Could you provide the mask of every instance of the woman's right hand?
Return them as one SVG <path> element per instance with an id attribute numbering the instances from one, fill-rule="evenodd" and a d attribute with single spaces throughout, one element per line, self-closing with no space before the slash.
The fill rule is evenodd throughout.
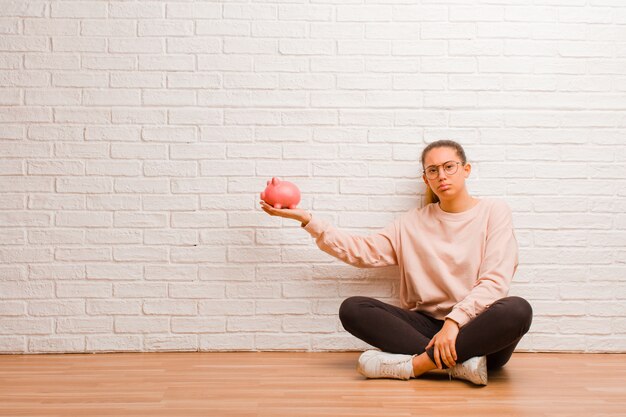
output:
<path id="1" fill-rule="evenodd" d="M 290 209 L 286 208 L 280 209 L 275 208 L 269 204 L 262 200 L 260 201 L 261 207 L 265 212 L 272 216 L 276 216 L 288 218 L 293 219 L 299 221 L 305 226 L 310 220 L 312 216 L 306 210 L 295 208 L 297 209 Z"/>

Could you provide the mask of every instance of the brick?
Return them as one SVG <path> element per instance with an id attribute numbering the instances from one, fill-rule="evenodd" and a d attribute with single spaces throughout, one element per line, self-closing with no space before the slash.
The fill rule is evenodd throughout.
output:
<path id="1" fill-rule="evenodd" d="M 88 175 L 115 176 L 128 176 L 135 177 L 141 175 L 141 169 L 139 161 L 122 161 L 108 160 L 106 161 L 94 160 L 92 161 L 87 161 L 85 172 Z M 96 196 L 88 196 L 88 199 L 94 197 L 98 197 Z"/>
<path id="2" fill-rule="evenodd" d="M 167 79 L 168 86 L 174 88 L 218 88 L 222 85 L 220 76 L 213 74 L 190 74 L 181 73 L 177 74 L 168 74 Z"/>
<path id="3" fill-rule="evenodd" d="M 194 57 L 189 54 L 182 54 L 180 55 L 170 54 L 166 57 L 159 55 L 142 54 L 139 58 L 139 70 L 145 70 L 152 71 L 156 70 L 165 71 L 189 71 L 194 70 Z"/>
<path id="4" fill-rule="evenodd" d="M 24 230 L 16 229 L 3 229 L 3 235 L 0 235 L 0 243 L 7 245 L 23 245 L 26 241 L 26 234 Z"/>
<path id="5" fill-rule="evenodd" d="M 149 333 L 160 333 L 169 331 L 170 326 L 168 318 L 162 317 L 118 317 L 120 316 L 114 318 L 114 329 L 115 333 L 130 333 L 134 334 Z"/>
<path id="6" fill-rule="evenodd" d="M 8 334 L 13 336 L 18 335 L 30 335 L 41 334 L 48 335 L 52 333 L 54 320 L 51 318 L 3 318 L 2 325 L 0 328 L 0 334 Z"/>
<path id="7" fill-rule="evenodd" d="M 134 283 L 118 283 L 114 283 L 113 292 L 115 297 L 126 298 L 164 298 L 167 293 L 167 283 L 161 283 L 142 282 Z M 88 300 L 87 308 L 90 313 L 98 311 L 102 314 L 113 314 L 109 309 L 114 309 L 121 314 L 138 314 L 141 310 L 141 306 L 139 301 L 129 300 L 125 300 L 110 304 L 110 300 L 104 301 L 95 300 L 92 302 Z"/>
<path id="8" fill-rule="evenodd" d="M 193 281 L 197 279 L 198 273 L 198 266 L 176 265 L 149 265 L 145 267 L 145 279 L 150 280 L 180 280 Z"/>
<path id="9" fill-rule="evenodd" d="M 129 246 L 123 247 L 119 245 L 113 248 L 113 259 L 116 261 L 126 262 L 145 261 L 151 262 L 168 261 L 168 249 L 165 247 L 147 247 Z"/>
<path id="10" fill-rule="evenodd" d="M 106 52 L 107 44 L 105 39 L 96 37 L 81 37 L 59 36 L 51 38 L 52 46 L 52 51 L 69 52 L 97 52 L 102 53 Z M 37 51 L 42 49 L 33 49 Z"/>
<path id="11" fill-rule="evenodd" d="M 63 261 L 107 261 L 111 260 L 111 250 L 107 248 L 55 248 L 55 259 Z"/>
<path id="12" fill-rule="evenodd" d="M 226 330 L 229 332 L 256 332 L 260 333 L 265 332 L 276 332 L 281 330 L 281 317 L 256 315 L 252 321 L 249 317 L 227 317 Z"/>
<path id="13" fill-rule="evenodd" d="M 192 161 L 145 161 L 143 165 L 144 167 L 144 175 L 149 176 L 161 176 L 188 177 L 195 176 L 197 172 L 197 163 Z"/>
<path id="14" fill-rule="evenodd" d="M 211 300 L 205 301 L 199 300 L 199 314 L 203 316 L 228 316 L 235 315 L 250 316 L 255 313 L 255 301 L 249 300 L 237 300 L 236 304 L 229 300 Z M 213 319 L 210 317 L 205 319 L 206 321 Z"/>
<path id="15" fill-rule="evenodd" d="M 158 244 L 181 245 L 192 245 L 198 243 L 197 232 L 193 230 L 177 230 L 145 230 L 144 234 L 144 244 Z"/>
<path id="16" fill-rule="evenodd" d="M 166 53 L 175 53 L 192 54 L 205 53 L 209 54 L 222 52 L 222 44 L 219 38 L 195 36 L 192 38 L 167 38 Z M 156 50 L 152 52 L 157 53 L 161 51 Z"/>
<path id="17" fill-rule="evenodd" d="M 193 22 L 186 20 L 165 20 L 149 19 L 151 20 L 138 21 L 137 32 L 139 36 L 189 36 L 193 34 Z M 199 31 L 198 34 L 202 34 Z"/>
<path id="18" fill-rule="evenodd" d="M 22 265 L 14 265 L 10 266 L 0 266 L 0 280 L 5 281 L 21 280 L 25 280 L 27 276 L 26 266 Z M 32 265 L 31 268 L 37 267 Z"/>
<path id="19" fill-rule="evenodd" d="M 28 343 L 28 352 L 41 353 L 54 352 L 61 353 L 84 352 L 85 346 L 85 342 L 84 337 L 80 336 L 72 337 L 63 337 L 54 336 L 50 337 L 30 337 Z"/>
<path id="20" fill-rule="evenodd" d="M 82 68 L 96 70 L 115 70 L 122 71 L 135 69 L 137 58 L 133 56 L 123 55 L 100 55 L 96 54 L 92 55 L 86 54 L 82 54 L 82 61 L 81 59 Z M 145 77 L 149 77 L 150 74 L 141 74 Z"/>
<path id="21" fill-rule="evenodd" d="M 198 343 L 196 335 L 183 335 L 179 336 L 163 335 L 146 335 L 144 338 L 144 348 L 149 351 L 198 351 L 199 349 Z"/>
<path id="22" fill-rule="evenodd" d="M 145 300 L 143 306 L 143 313 L 151 315 L 197 315 L 197 307 L 196 302 L 191 302 L 187 300 L 178 300 L 156 299 Z"/>
<path id="23" fill-rule="evenodd" d="M 110 195 L 89 195 L 87 198 L 87 208 L 91 209 L 110 210 L 138 210 L 141 205 L 139 196 Z"/>
<path id="24" fill-rule="evenodd" d="M 178 228 L 193 227 L 191 228 L 200 227 L 207 227 L 211 228 L 224 226 L 226 224 L 225 217 L 222 213 L 216 213 L 197 211 L 192 212 L 186 212 L 172 213 L 171 220 L 172 226 Z"/>
<path id="25" fill-rule="evenodd" d="M 95 123 L 106 124 L 110 122 L 111 118 L 111 114 L 109 110 L 103 109 L 94 109 L 72 108 L 59 108 L 55 110 L 55 120 L 60 123 Z"/>
<path id="26" fill-rule="evenodd" d="M 181 317 L 174 317 L 171 324 L 172 332 L 175 333 L 217 333 L 224 332 L 226 328 L 226 319 L 222 319 L 198 317 L 189 318 Z"/>
<path id="27" fill-rule="evenodd" d="M 86 19 L 81 20 L 81 30 L 80 34 L 84 36 L 96 36 L 119 37 L 133 37 L 137 32 L 137 26 L 135 22 L 128 20 L 123 20 L 109 19 L 105 20 L 97 19 L 92 20 Z"/>
<path id="28" fill-rule="evenodd" d="M 141 105 L 141 94 L 139 90 L 127 90 L 107 89 L 105 90 L 100 90 L 96 91 L 88 90 L 83 90 L 83 104 L 89 106 L 104 106 L 127 105 Z"/>
<path id="29" fill-rule="evenodd" d="M 70 54 L 59 54 L 61 53 L 47 54 L 46 53 L 38 54 L 32 53 L 34 54 L 24 54 L 24 68 L 31 69 L 69 70 L 78 70 L 79 66 L 79 61 L 78 56 Z"/>
<path id="30" fill-rule="evenodd" d="M 204 71 L 252 71 L 253 66 L 253 57 L 242 55 L 225 55 L 211 54 L 209 55 L 198 55 L 198 69 Z M 279 61 L 278 66 L 283 68 L 283 65 L 281 65 L 278 57 L 273 56 L 270 58 L 265 58 L 267 65 L 274 64 L 278 59 Z M 258 71 L 262 70 L 262 65 L 264 57 L 260 56 L 258 58 L 259 62 L 258 67 L 254 69 Z M 254 62 L 256 62 L 256 56 Z"/>
<path id="31" fill-rule="evenodd" d="M 112 222 L 112 213 L 89 211 L 66 211 L 62 211 L 57 213 L 55 218 L 57 226 L 74 227 L 85 227 L 89 226 L 96 227 L 110 227 Z"/>
<path id="32" fill-rule="evenodd" d="M 183 210 L 194 210 L 198 209 L 198 199 L 194 196 L 164 196 L 155 195 L 151 196 L 143 196 L 143 209 L 150 211 L 160 211 Z"/>
<path id="33" fill-rule="evenodd" d="M 109 280 L 135 280 L 143 278 L 143 269 L 141 265 L 106 264 L 97 264 L 93 263 L 86 266 L 86 279 Z"/>
<path id="34" fill-rule="evenodd" d="M 205 299 L 206 298 L 224 298 L 225 288 L 223 284 L 172 284 L 169 288 L 169 295 L 174 298 L 184 298 L 188 299 L 199 298 Z"/>
<path id="35" fill-rule="evenodd" d="M 241 22 L 237 20 L 223 19 L 219 20 L 210 20 L 212 21 L 198 20 L 195 21 L 195 29 L 197 34 L 204 35 L 245 36 L 251 34 L 250 23 L 246 22 Z M 165 32 L 170 31 L 174 31 L 175 27 L 171 27 L 167 28 L 161 28 L 161 31 L 156 32 L 155 35 L 160 35 Z M 158 28 L 158 25 L 154 25 L 154 21 L 151 21 L 145 30 L 149 30 L 154 31 L 155 26 Z M 182 26 L 177 31 L 182 33 Z"/>
<path id="36" fill-rule="evenodd" d="M 128 351 L 133 351 L 135 352 L 141 350 L 142 343 L 140 337 L 135 335 L 95 335 L 91 336 L 86 336 L 86 351 L 91 352 L 105 352 Z"/>
<path id="37" fill-rule="evenodd" d="M 335 317 L 285 317 L 283 321 L 282 331 L 290 333 L 301 333 L 303 329 L 306 329 L 307 333 L 335 333 L 339 320 Z"/>
<path id="38" fill-rule="evenodd" d="M 174 106 L 192 105 L 196 104 L 195 92 L 183 90 L 175 90 L 169 89 L 167 90 L 146 90 L 143 95 L 143 101 L 145 105 L 169 105 L 167 106 L 176 105 Z"/>
<path id="39" fill-rule="evenodd" d="M 0 122 L 4 123 L 7 122 L 52 122 L 52 112 L 50 109 L 27 106 L 22 107 L 14 107 L 16 108 L 8 107 L 0 108 Z"/>
<path id="40" fill-rule="evenodd" d="M 165 5 L 166 4 L 154 1 L 145 1 L 141 2 L 135 2 L 131 3 L 121 2 L 116 2 L 109 5 L 109 18 L 147 19 L 156 19 L 165 17 Z"/>
<path id="41" fill-rule="evenodd" d="M 222 15 L 223 6 L 220 4 L 206 3 L 180 4 L 172 3 L 167 5 L 167 18 L 182 18 L 205 19 L 219 19 Z"/>
<path id="42" fill-rule="evenodd" d="M 271 125 L 279 125 L 281 120 L 281 115 L 278 111 L 268 110 L 251 111 L 226 109 L 224 115 L 224 123 L 227 125 L 260 125 L 264 126 Z"/>
<path id="43" fill-rule="evenodd" d="M 79 316 L 85 313 L 85 305 L 84 301 L 70 300 L 47 300 L 43 301 L 30 301 L 28 304 L 28 313 L 32 316 Z"/>
<path id="44" fill-rule="evenodd" d="M 112 180 L 105 178 L 75 177 L 76 178 L 68 177 L 57 178 L 56 185 L 56 189 L 58 192 L 65 193 L 69 192 L 74 193 L 104 193 L 111 192 L 112 188 Z"/>
<path id="45" fill-rule="evenodd" d="M 143 242 L 141 232 L 137 230 L 127 229 L 128 230 L 122 229 L 91 229 L 86 232 L 85 242 L 95 244 L 100 244 L 109 243 L 114 244 L 118 243 L 127 244 L 138 244 Z"/>
<path id="46" fill-rule="evenodd" d="M 33 90 L 25 92 L 24 103 L 30 105 L 67 105 L 71 106 L 80 105 L 81 101 L 81 94 L 79 90 L 57 89 L 48 89 L 44 91 L 38 90 Z"/>
<path id="47" fill-rule="evenodd" d="M 23 230 L 13 229 L 4 229 L 4 235 L 0 237 L 0 243 L 8 245 L 20 245 L 26 243 L 26 239 L 25 238 L 26 234 Z"/>
<path id="48" fill-rule="evenodd" d="M 140 73 L 121 71 L 111 72 L 111 87 L 118 88 L 129 88 L 133 87 L 138 88 L 160 88 L 165 87 L 165 83 L 163 75 L 159 74 Z"/>
<path id="49" fill-rule="evenodd" d="M 167 159 L 168 150 L 166 145 L 156 144 L 133 144 L 127 143 L 121 144 L 113 143 L 111 146 L 111 155 L 113 158 L 130 159 Z"/>
<path id="50" fill-rule="evenodd" d="M 85 278 L 85 265 L 72 265 L 44 264 L 40 265 L 29 265 L 29 279 L 34 280 L 46 280 L 50 279 L 55 280 L 79 280 Z"/>
<path id="51" fill-rule="evenodd" d="M 38 36 L 33 36 L 9 37 L 8 36 L 0 38 L 0 52 L 44 52 L 48 51 L 48 40 L 46 37 Z"/>
<path id="52" fill-rule="evenodd" d="M 0 298 L 5 299 L 35 299 L 50 298 L 54 296 L 54 285 L 50 282 L 40 282 L 26 283 L 18 281 L 10 281 L 6 282 L 0 282 Z"/>
<path id="53" fill-rule="evenodd" d="M 84 243 L 84 232 L 79 230 L 33 230 L 28 232 L 28 239 L 29 243 L 40 244 L 55 244 L 59 243 L 61 244 Z"/>
<path id="54" fill-rule="evenodd" d="M 201 281 L 212 280 L 239 281 L 252 281 L 254 276 L 254 267 L 245 265 L 229 266 L 205 266 L 199 265 L 199 278 Z"/>
<path id="55" fill-rule="evenodd" d="M 204 335 L 200 335 L 200 350 L 205 351 L 227 351 L 254 350 L 254 340 L 255 336 L 252 334 L 230 333 L 215 333 L 217 334 Z"/>
<path id="56" fill-rule="evenodd" d="M 230 19 L 257 20 L 276 20 L 278 10 L 276 5 L 268 4 L 225 4 L 224 6 L 223 17 Z M 280 20 L 284 19 L 281 15 Z"/>
<path id="57" fill-rule="evenodd" d="M 284 335 L 286 334 L 261 334 L 255 337 L 255 345 L 257 349 L 262 350 L 310 350 L 310 335 L 298 335 L 296 336 L 292 334 Z"/>
<path id="58" fill-rule="evenodd" d="M 0 260 L 4 263 L 35 263 L 52 262 L 52 253 L 50 249 L 44 248 L 26 248 L 16 247 L 15 249 L 10 247 L 0 248 Z"/>
<path id="59" fill-rule="evenodd" d="M 46 87 L 49 83 L 49 78 L 47 74 L 35 71 L 6 71 L 0 79 L 0 85 L 8 87 Z M 2 99 L 7 103 L 4 104 L 21 104 L 18 102 L 12 103 L 7 99 L 11 95 L 6 95 L 9 96 Z M 7 89 L 7 92 L 15 91 Z"/>
<path id="60" fill-rule="evenodd" d="M 226 193 L 226 185 L 224 179 L 197 178 L 199 179 L 175 179 L 171 181 L 171 189 L 172 193 L 176 194 L 193 193 L 191 194 L 204 193 Z"/>

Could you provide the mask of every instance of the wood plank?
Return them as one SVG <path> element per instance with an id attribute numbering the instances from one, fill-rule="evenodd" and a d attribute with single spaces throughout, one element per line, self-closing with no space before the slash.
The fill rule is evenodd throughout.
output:
<path id="1" fill-rule="evenodd" d="M 470 416 L 626 416 L 626 354 L 516 353 L 503 369 L 489 373 L 489 385 L 481 388 L 465 381 L 449 379 L 444 371 L 434 371 L 410 381 L 362 378 L 354 369 L 360 352 L 168 352 L 164 353 L 133 353 L 0 355 L 0 416 L 251 416 L 260 417 L 305 416 Z"/>

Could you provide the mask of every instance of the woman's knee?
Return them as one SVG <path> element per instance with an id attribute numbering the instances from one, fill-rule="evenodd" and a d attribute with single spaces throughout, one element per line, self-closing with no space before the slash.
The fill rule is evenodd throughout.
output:
<path id="1" fill-rule="evenodd" d="M 528 301 L 521 297 L 517 296 L 510 296 L 501 300 L 507 305 L 507 314 L 512 322 L 519 323 L 522 327 L 522 334 L 525 334 L 529 330 L 532 320 L 533 312 L 532 307 Z"/>
<path id="2" fill-rule="evenodd" d="M 369 299 L 368 297 L 358 296 L 351 296 L 344 300 L 341 304 L 339 310 L 339 317 L 341 321 L 344 325 L 347 323 L 352 323 L 360 316 L 359 311 L 365 305 L 366 305 Z"/>

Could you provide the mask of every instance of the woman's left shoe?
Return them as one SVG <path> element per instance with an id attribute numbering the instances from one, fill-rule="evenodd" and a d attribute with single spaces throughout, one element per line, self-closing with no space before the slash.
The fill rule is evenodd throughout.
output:
<path id="1" fill-rule="evenodd" d="M 477 356 L 457 364 L 451 368 L 447 369 L 450 379 L 453 377 L 459 379 L 463 379 L 471 382 L 477 385 L 487 385 L 487 363 L 486 356 Z"/>
<path id="2" fill-rule="evenodd" d="M 413 367 L 412 358 L 416 355 L 393 354 L 376 350 L 367 350 L 359 358 L 357 365 L 357 371 L 364 376 L 368 378 L 387 378 L 407 380 L 411 378 Z"/>

